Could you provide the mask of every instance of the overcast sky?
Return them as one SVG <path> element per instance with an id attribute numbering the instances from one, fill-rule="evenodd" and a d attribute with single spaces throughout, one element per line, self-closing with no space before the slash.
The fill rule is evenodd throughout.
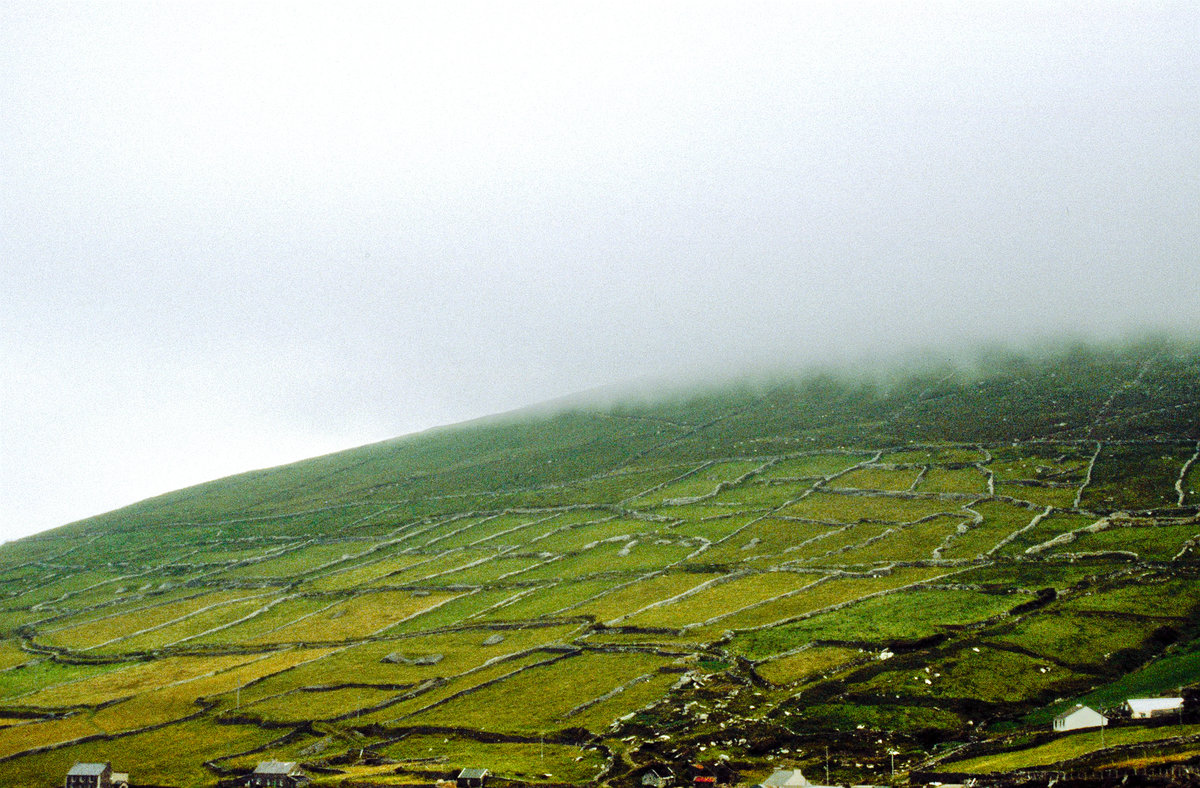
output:
<path id="1" fill-rule="evenodd" d="M 445 2 L 372 4 L 0 1 L 0 538 L 13 538 L 232 472 L 268 466 L 631 379 L 712 374 L 920 347 L 952 348 L 982 340 L 1031 341 L 1060 333 L 1111 338 L 1149 328 L 1195 336 L 1200 320 L 1200 3 L 1179 3 Z"/>

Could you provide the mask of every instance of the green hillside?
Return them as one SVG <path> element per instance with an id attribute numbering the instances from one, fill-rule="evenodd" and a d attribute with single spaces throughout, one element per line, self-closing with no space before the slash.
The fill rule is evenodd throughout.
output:
<path id="1" fill-rule="evenodd" d="M 633 783 L 647 765 L 728 764 L 745 783 L 788 765 L 821 775 L 829 747 L 831 779 L 883 782 L 895 768 L 1019 767 L 1096 751 L 1087 741 L 1050 750 L 1034 733 L 1079 698 L 1116 706 L 1127 692 L 1166 693 L 1197 681 L 1200 591 L 1200 349 L 1157 343 L 1114 349 L 1076 347 L 1045 358 L 996 354 L 977 368 L 800 376 L 604 406 L 581 405 L 446 428 L 193 487 L 0 547 L 0 785 L 56 786 L 74 761 L 109 761 L 139 784 L 212 786 L 269 759 L 301 761 L 319 786 L 426 784 L 472 765 L 511 781 L 538 784 Z M 1176 741 L 1172 756 L 1187 755 L 1187 725 L 1159 736 L 1125 735 L 1122 743 Z"/>

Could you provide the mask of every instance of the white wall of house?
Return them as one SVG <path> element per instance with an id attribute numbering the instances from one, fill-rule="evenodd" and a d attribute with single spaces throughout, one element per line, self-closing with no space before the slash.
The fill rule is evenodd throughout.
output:
<path id="1" fill-rule="evenodd" d="M 1089 707 L 1085 706 L 1069 713 L 1055 718 L 1053 728 L 1057 732 L 1069 731 L 1097 727 L 1106 726 L 1108 721 L 1105 716 Z"/>

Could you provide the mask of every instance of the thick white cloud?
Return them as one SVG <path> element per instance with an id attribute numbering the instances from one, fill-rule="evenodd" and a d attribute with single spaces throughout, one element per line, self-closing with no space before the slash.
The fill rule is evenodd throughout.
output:
<path id="1" fill-rule="evenodd" d="M 24 534 L 185 484 L 637 377 L 683 375 L 847 357 L 873 351 L 1074 334 L 1108 337 L 1151 327 L 1193 333 L 1200 325 L 1194 274 L 1200 238 L 1200 13 L 1193 4 L 726 3 L 28 4 L 0 8 L 0 217 L 3 536 Z"/>

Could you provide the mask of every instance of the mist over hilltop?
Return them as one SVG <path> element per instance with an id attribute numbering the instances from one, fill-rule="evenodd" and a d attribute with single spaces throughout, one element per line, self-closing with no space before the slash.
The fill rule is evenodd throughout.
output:
<path id="1" fill-rule="evenodd" d="M 25 534 L 176 487 L 635 379 L 700 380 L 784 367 L 883 359 L 933 347 L 935 355 L 988 342 L 1031 344 L 1064 334 L 1106 340 L 1157 328 L 1192 337 L 1200 327 L 1195 292 L 1200 166 L 1195 7 L 1189 4 L 1085 9 L 1065 4 L 612 4 L 566 7 L 534 3 L 327 7 L 85 6 L 8 3 L 0 14 L 0 151 L 3 279 L 3 535 Z"/>

